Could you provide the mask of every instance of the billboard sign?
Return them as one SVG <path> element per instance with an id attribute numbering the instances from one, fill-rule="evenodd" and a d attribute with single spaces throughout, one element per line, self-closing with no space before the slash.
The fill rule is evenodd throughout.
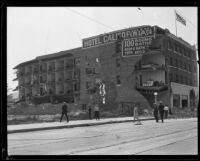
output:
<path id="1" fill-rule="evenodd" d="M 122 56 L 126 57 L 127 56 L 135 56 L 140 55 L 145 53 L 145 49 L 151 45 L 153 40 L 153 35 L 148 35 L 150 36 L 140 37 L 136 38 L 126 39 L 122 41 Z"/>
<path id="2" fill-rule="evenodd" d="M 120 30 L 112 32 L 105 34 L 103 34 L 96 36 L 84 39 L 83 40 L 83 49 L 94 47 L 101 45 L 106 45 L 104 44 L 112 43 L 117 41 L 118 37 L 120 37 L 125 40 L 125 39 L 132 39 L 135 41 L 142 41 L 137 43 L 148 43 L 151 38 L 149 38 L 149 40 L 142 40 L 147 37 L 152 37 L 154 36 L 154 32 L 153 27 L 149 26 L 139 26 L 141 27 L 136 27 Z M 125 47 L 130 45 L 130 43 L 126 40 L 124 46 L 123 44 L 124 49 L 129 47 Z M 142 45 L 139 45 L 139 47 L 142 47 Z M 133 43 L 136 44 L 136 43 L 137 42 Z M 129 40 L 131 41 L 133 40 Z M 125 49 L 127 50 L 129 49 Z"/>

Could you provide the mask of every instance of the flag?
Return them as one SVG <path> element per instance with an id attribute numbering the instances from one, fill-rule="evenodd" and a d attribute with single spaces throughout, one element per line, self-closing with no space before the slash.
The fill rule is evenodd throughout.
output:
<path id="1" fill-rule="evenodd" d="M 176 20 L 180 22 L 184 25 L 186 26 L 186 20 L 181 16 L 177 13 L 175 11 L 176 16 Z"/>

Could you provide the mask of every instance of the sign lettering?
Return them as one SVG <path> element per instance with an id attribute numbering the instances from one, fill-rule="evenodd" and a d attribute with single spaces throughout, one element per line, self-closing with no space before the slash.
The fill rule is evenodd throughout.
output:
<path id="1" fill-rule="evenodd" d="M 152 36 L 153 36 L 153 28 L 150 26 L 140 26 L 142 27 L 137 27 L 121 30 L 105 34 L 99 35 L 94 37 L 83 39 L 83 48 L 88 48 L 97 46 L 102 45 L 113 42 L 117 41 L 118 37 L 122 37 L 122 39 L 134 39 L 130 41 L 132 42 L 127 42 L 126 40 L 126 44 L 124 45 L 133 47 L 136 46 L 142 46 L 142 43 L 148 43 L 147 37 Z M 147 40 L 142 40 L 145 38 Z M 134 46 L 133 44 L 134 42 Z M 135 39 L 136 38 L 138 39 Z M 142 39 L 139 39 L 140 38 Z"/>

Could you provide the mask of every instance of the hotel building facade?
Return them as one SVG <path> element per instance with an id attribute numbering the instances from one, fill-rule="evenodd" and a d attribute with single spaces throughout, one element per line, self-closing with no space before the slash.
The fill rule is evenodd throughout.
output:
<path id="1" fill-rule="evenodd" d="M 38 99 L 42 102 L 60 102 L 65 101 L 80 105 L 85 105 L 92 101 L 101 103 L 102 97 L 96 85 L 100 82 L 104 83 L 105 104 L 110 105 L 121 105 L 124 103 L 130 103 L 139 102 L 144 106 L 152 107 L 153 102 L 157 100 L 163 102 L 171 107 L 179 107 L 181 108 L 194 106 L 195 99 L 199 90 L 197 76 L 197 60 L 195 47 L 178 37 L 170 33 L 168 29 L 163 29 L 157 26 L 149 26 L 147 25 L 120 30 L 107 33 L 84 39 L 82 47 L 77 48 L 56 53 L 37 57 L 34 59 L 20 64 L 13 68 L 17 70 L 17 77 L 18 85 L 16 90 L 19 90 L 19 99 L 28 102 Z M 157 93 L 157 99 L 155 100 L 155 93 Z"/>

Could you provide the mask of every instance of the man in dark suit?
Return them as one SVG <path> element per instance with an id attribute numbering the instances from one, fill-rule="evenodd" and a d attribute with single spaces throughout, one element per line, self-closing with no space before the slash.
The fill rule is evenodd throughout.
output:
<path id="1" fill-rule="evenodd" d="M 63 115 L 65 115 L 67 119 L 67 122 L 69 122 L 69 119 L 67 114 L 68 110 L 67 108 L 69 107 L 67 105 L 65 101 L 62 106 L 62 114 L 60 119 L 60 123 L 62 121 Z"/>
<path id="2" fill-rule="evenodd" d="M 157 121 L 155 122 L 159 122 L 158 113 L 158 106 L 155 102 L 154 104 L 154 110 L 153 111 L 155 120 Z"/>
<path id="3" fill-rule="evenodd" d="M 160 102 L 159 109 L 159 113 L 163 124 L 164 120 L 163 121 L 164 118 L 164 106 L 161 100 Z"/>

